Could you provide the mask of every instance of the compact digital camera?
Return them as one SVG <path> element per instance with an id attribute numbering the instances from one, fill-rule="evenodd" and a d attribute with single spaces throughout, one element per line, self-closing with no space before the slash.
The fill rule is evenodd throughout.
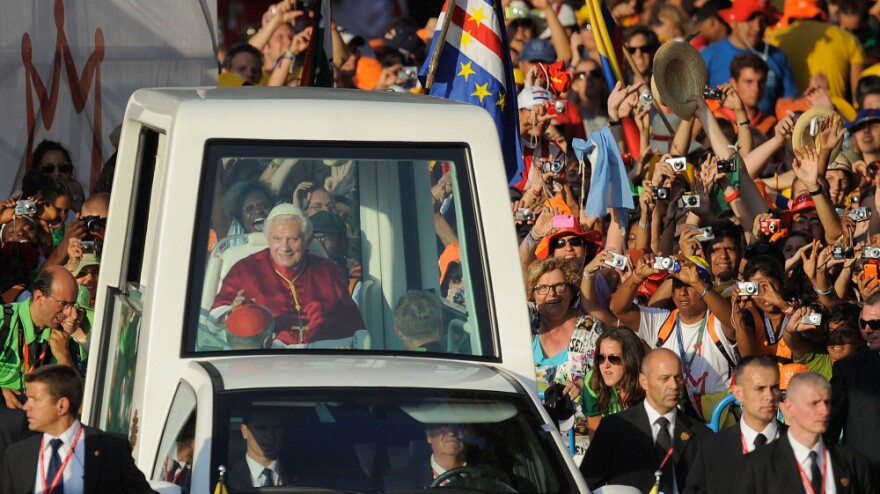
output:
<path id="1" fill-rule="evenodd" d="M 16 203 L 14 213 L 17 216 L 25 216 L 35 214 L 37 213 L 37 207 L 35 202 L 28 200 L 18 200 Z"/>
<path id="2" fill-rule="evenodd" d="M 673 171 L 677 173 L 686 171 L 687 167 L 687 162 L 685 157 L 674 157 L 666 160 L 667 163 L 669 163 L 673 170 Z"/>
<path id="3" fill-rule="evenodd" d="M 835 260 L 850 259 L 854 258 L 854 250 L 852 247 L 836 246 L 832 250 L 832 255 Z"/>
<path id="4" fill-rule="evenodd" d="M 414 66 L 405 66 L 398 70 L 397 78 L 406 81 L 415 81 L 418 76 L 418 67 Z"/>
<path id="5" fill-rule="evenodd" d="M 680 197 L 678 204 L 679 208 L 690 208 L 688 209 L 699 208 L 701 205 L 701 199 L 699 195 L 694 193 L 685 193 Z"/>
<path id="6" fill-rule="evenodd" d="M 861 259 L 876 260 L 880 260 L 880 247 L 872 246 L 867 246 L 862 248 L 861 255 Z"/>
<path id="7" fill-rule="evenodd" d="M 701 242 L 705 242 L 710 241 L 715 239 L 714 233 L 711 227 L 700 228 L 696 229 L 697 235 L 697 239 Z"/>
<path id="8" fill-rule="evenodd" d="M 453 296 L 453 302 L 459 305 L 464 305 L 465 301 L 465 298 L 464 291 L 457 291 Z"/>
<path id="9" fill-rule="evenodd" d="M 565 113 L 567 111 L 567 107 L 564 101 L 558 100 L 554 102 L 554 109 L 557 114 Z"/>
<path id="10" fill-rule="evenodd" d="M 653 95 L 650 89 L 646 88 L 640 95 L 639 100 L 639 104 L 642 110 L 646 110 L 651 107 L 654 99 Z"/>
<path id="11" fill-rule="evenodd" d="M 759 224 L 760 232 L 765 235 L 772 235 L 780 231 L 781 227 L 781 219 L 769 219 L 767 220 L 761 220 Z"/>
<path id="12" fill-rule="evenodd" d="M 868 211 L 866 207 L 859 207 L 854 209 L 846 216 L 856 222 L 861 222 L 869 220 L 869 215 Z"/>
<path id="13" fill-rule="evenodd" d="M 717 163 L 717 173 L 733 173 L 737 171 L 737 164 L 735 158 L 724 160 L 719 160 Z"/>
<path id="14" fill-rule="evenodd" d="M 534 213 L 531 209 L 527 208 L 518 208 L 515 213 L 515 221 L 525 221 L 527 222 L 534 221 L 535 217 Z"/>
<path id="15" fill-rule="evenodd" d="M 745 282 L 737 281 L 737 292 L 738 296 L 744 296 L 751 297 L 759 294 L 759 285 L 755 282 Z"/>
<path id="16" fill-rule="evenodd" d="M 624 255 L 618 254 L 614 252 L 608 252 L 611 254 L 612 258 L 603 262 L 613 268 L 621 270 L 625 270 L 627 263 L 627 257 Z"/>
<path id="17" fill-rule="evenodd" d="M 653 195 L 656 200 L 669 200 L 671 192 L 669 187 L 664 187 L 653 187 Z"/>
<path id="18" fill-rule="evenodd" d="M 703 92 L 704 99 L 708 99 L 719 100 L 723 97 L 724 94 L 722 90 L 718 88 L 705 88 Z"/>
<path id="19" fill-rule="evenodd" d="M 542 173 L 549 173 L 558 174 L 563 170 L 564 166 L 564 161 L 560 160 L 543 160 L 541 167 Z"/>
<path id="20" fill-rule="evenodd" d="M 818 326 L 822 324 L 822 313 L 810 313 L 805 315 L 804 315 L 802 319 L 802 323 L 814 326 Z"/>
<path id="21" fill-rule="evenodd" d="M 671 272 L 678 272 L 682 269 L 679 263 L 673 259 L 668 257 L 655 257 L 653 268 L 659 270 L 663 270 Z"/>
<path id="22" fill-rule="evenodd" d="M 91 254 L 95 253 L 95 240 L 82 240 L 81 243 L 82 254 Z"/>

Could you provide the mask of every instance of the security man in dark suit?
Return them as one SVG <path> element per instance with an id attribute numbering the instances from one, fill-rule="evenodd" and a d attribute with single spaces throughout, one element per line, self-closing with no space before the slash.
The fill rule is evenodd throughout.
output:
<path id="1" fill-rule="evenodd" d="M 745 456 L 742 471 L 738 477 L 734 492 L 745 494 L 781 493 L 834 494 L 852 494 L 873 493 L 869 459 L 862 454 L 850 449 L 823 441 L 822 434 L 826 431 L 830 414 L 831 386 L 821 375 L 811 372 L 802 372 L 795 375 L 788 385 L 786 399 L 780 404 L 788 426 L 787 432 L 780 435 L 778 440 Z"/>
<path id="2" fill-rule="evenodd" d="M 5 494 L 61 494 L 65 492 L 82 492 L 86 494 L 153 493 L 143 474 L 135 465 L 127 439 L 82 426 L 77 416 L 83 395 L 82 380 L 73 367 L 49 365 L 37 369 L 25 377 L 27 401 L 24 406 L 28 419 L 30 429 L 41 433 L 10 446 L 6 452 L 0 477 L 2 484 L 0 491 Z"/>
<path id="3" fill-rule="evenodd" d="M 395 332 L 404 344 L 408 350 L 419 352 L 445 352 L 440 340 L 442 333 L 441 302 L 438 296 L 430 292 L 414 290 L 403 294 L 398 301 L 394 309 L 395 322 L 394 327 Z"/>
<path id="4" fill-rule="evenodd" d="M 643 492 L 648 492 L 654 484 L 656 472 L 671 448 L 671 455 L 661 471 L 661 491 L 668 494 L 683 491 L 688 473 L 695 459 L 698 440 L 711 433 L 706 426 L 688 417 L 677 408 L 683 389 L 683 379 L 681 361 L 674 352 L 663 348 L 653 350 L 647 354 L 642 363 L 639 378 L 640 384 L 647 394 L 644 401 L 622 412 L 603 418 L 581 465 L 580 469 L 591 491 L 608 484 L 633 486 Z"/>
<path id="5" fill-rule="evenodd" d="M 871 462 L 872 483 L 880 489 L 880 294 L 874 294 L 865 300 L 860 317 L 861 333 L 867 344 L 867 348 L 836 362 L 833 367 L 831 380 L 832 392 L 832 402 L 831 417 L 828 430 L 824 436 L 827 443 L 837 443 L 843 433 L 842 443 L 867 456 Z"/>
<path id="6" fill-rule="evenodd" d="M 780 394 L 779 383 L 779 366 L 768 356 L 753 355 L 742 360 L 735 369 L 735 383 L 733 391 L 742 408 L 742 419 L 737 427 L 729 427 L 716 434 L 708 435 L 700 441 L 696 460 L 688 475 L 685 493 L 700 493 L 725 494 L 733 492 L 733 486 L 741 469 L 744 456 L 758 448 L 777 439 L 787 429 L 776 420 Z"/>

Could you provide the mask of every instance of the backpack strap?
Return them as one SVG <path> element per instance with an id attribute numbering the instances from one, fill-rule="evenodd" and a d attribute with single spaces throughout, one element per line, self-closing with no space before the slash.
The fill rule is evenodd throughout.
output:
<path id="1" fill-rule="evenodd" d="M 11 303 L 3 303 L 3 313 L 4 315 L 3 320 L 2 327 L 0 327 L 0 344 L 5 346 L 9 336 L 11 330 L 11 326 L 13 313 L 13 308 Z"/>
<path id="2" fill-rule="evenodd" d="M 707 324 L 709 335 L 713 342 L 727 362 L 728 368 L 729 376 L 733 376 L 733 371 L 736 365 L 733 358 L 729 355 L 721 341 L 719 336 L 715 328 L 715 322 L 716 318 L 710 313 L 707 317 L 709 317 L 709 320 Z"/>
<path id="3" fill-rule="evenodd" d="M 673 309 L 661 327 L 658 333 L 658 336 L 655 348 L 659 348 L 662 347 L 674 330 L 676 322 L 678 318 L 678 309 Z"/>

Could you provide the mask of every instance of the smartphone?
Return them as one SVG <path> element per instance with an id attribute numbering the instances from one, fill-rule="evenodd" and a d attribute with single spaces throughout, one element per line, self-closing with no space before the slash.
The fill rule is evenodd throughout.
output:
<path id="1" fill-rule="evenodd" d="M 873 277 L 875 281 L 878 279 L 878 265 L 874 263 L 866 263 L 863 267 L 862 280 L 870 278 L 868 277 Z"/>
<path id="2" fill-rule="evenodd" d="M 552 219 L 552 227 L 561 229 L 574 227 L 574 217 L 571 215 L 554 215 Z"/>

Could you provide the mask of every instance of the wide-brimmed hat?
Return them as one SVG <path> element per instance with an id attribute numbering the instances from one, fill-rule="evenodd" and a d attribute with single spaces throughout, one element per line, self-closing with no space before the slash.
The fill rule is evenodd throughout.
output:
<path id="1" fill-rule="evenodd" d="M 815 137 L 811 132 L 811 123 L 815 118 L 818 124 L 825 119 L 831 117 L 836 113 L 833 109 L 825 108 L 810 108 L 799 116 L 794 126 L 792 138 L 792 148 L 797 149 L 807 146 L 818 149 Z M 832 151 L 831 155 L 835 155 L 839 150 L 841 145 L 840 142 L 836 148 Z"/>
<path id="2" fill-rule="evenodd" d="M 851 184 L 856 185 L 853 167 L 853 163 L 861 158 L 858 152 L 852 151 L 841 151 L 835 155 L 827 167 L 828 171 L 836 170 L 846 172 L 849 176 Z"/>
<path id="3" fill-rule="evenodd" d="M 558 238 L 565 236 L 577 236 L 583 238 L 588 242 L 597 247 L 602 247 L 602 233 L 595 230 L 584 231 L 577 222 L 574 227 L 561 229 L 551 234 L 544 237 L 539 243 L 535 252 L 537 258 L 542 259 L 549 257 L 552 243 Z"/>
<path id="4" fill-rule="evenodd" d="M 97 255 L 93 253 L 87 253 L 83 255 L 75 269 L 72 271 L 73 277 L 78 277 L 84 268 L 92 266 L 100 266 L 100 261 Z"/>
<path id="5" fill-rule="evenodd" d="M 657 90 L 657 94 L 665 105 L 681 118 L 687 120 L 692 118 L 697 108 L 697 103 L 688 100 L 692 98 L 702 98 L 702 92 L 708 80 L 707 67 L 698 50 L 689 43 L 682 41 L 670 41 L 661 45 L 654 56 L 653 67 L 653 85 Z"/>
<path id="6" fill-rule="evenodd" d="M 875 121 L 880 121 L 880 109 L 863 109 L 857 112 L 856 119 L 846 125 L 847 130 L 851 133 L 855 132 L 868 123 Z"/>

